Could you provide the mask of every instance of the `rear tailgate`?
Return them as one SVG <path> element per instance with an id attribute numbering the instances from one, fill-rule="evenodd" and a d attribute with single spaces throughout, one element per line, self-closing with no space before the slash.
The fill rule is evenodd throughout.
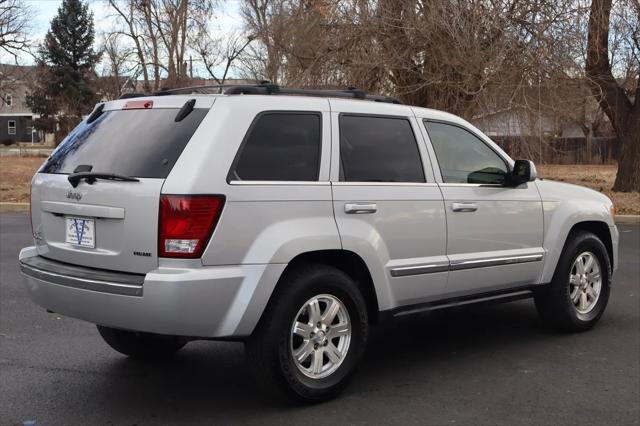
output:
<path id="1" fill-rule="evenodd" d="M 179 111 L 193 96 L 171 96 L 164 98 L 142 98 L 108 103 L 101 114 L 91 123 L 84 122 L 74 129 L 39 170 L 32 182 L 32 222 L 38 251 L 42 256 L 67 263 L 103 269 L 137 273 L 146 273 L 158 267 L 158 213 L 160 194 L 165 179 L 214 102 L 211 98 L 198 98 L 194 109 L 180 121 L 174 121 Z M 79 166 L 92 172 L 117 174 L 139 179 L 131 182 L 97 179 L 93 182 L 81 179 L 75 188 L 67 179 Z"/>

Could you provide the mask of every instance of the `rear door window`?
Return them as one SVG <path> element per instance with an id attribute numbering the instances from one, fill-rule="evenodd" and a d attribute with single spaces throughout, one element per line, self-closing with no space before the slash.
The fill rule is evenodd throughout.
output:
<path id="1" fill-rule="evenodd" d="M 185 147 L 207 113 L 209 109 L 195 109 L 179 122 L 174 121 L 179 109 L 166 108 L 156 109 L 124 110 L 105 111 L 94 121 L 88 124 L 84 121 L 72 131 L 44 164 L 41 169 L 40 173 L 71 174 L 78 165 L 90 165 L 92 172 L 112 173 L 141 178 L 166 178 Z"/>
<path id="2" fill-rule="evenodd" d="M 342 115 L 339 120 L 340 126 L 340 177 L 342 181 L 351 182 L 426 182 L 422 163 L 416 140 L 410 122 L 405 118 L 350 115 Z"/>
<path id="3" fill-rule="evenodd" d="M 317 181 L 319 177 L 320 156 L 321 148 L 321 114 L 314 112 L 266 112 L 261 114 L 255 119 L 242 144 L 229 174 L 228 180 L 261 181 Z"/>

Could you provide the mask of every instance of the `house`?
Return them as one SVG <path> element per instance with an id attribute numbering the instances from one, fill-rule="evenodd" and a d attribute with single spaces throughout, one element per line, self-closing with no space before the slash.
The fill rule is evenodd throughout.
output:
<path id="1" fill-rule="evenodd" d="M 521 87 L 514 91 L 506 91 L 499 87 L 487 91 L 481 110 L 470 121 L 509 153 L 517 157 L 530 158 L 540 162 L 565 163 L 586 163 L 611 161 L 616 157 L 618 143 L 610 123 L 600 108 L 590 89 L 586 80 L 578 78 L 568 78 L 555 85 L 527 86 Z"/>
<path id="2" fill-rule="evenodd" d="M 33 119 L 37 117 L 26 104 L 26 96 L 31 86 L 31 82 L 35 75 L 35 66 L 22 66 L 7 64 L 0 64 L 0 144 L 9 144 L 21 142 L 37 142 L 39 139 L 37 133 L 33 131 Z"/>
<path id="3" fill-rule="evenodd" d="M 611 136 L 611 128 L 596 100 L 586 79 L 567 77 L 550 83 L 537 85 L 523 85 L 507 91 L 502 86 L 488 87 L 480 110 L 471 122 L 491 137 L 502 138 L 557 138 L 568 139 Z"/>
<path id="4" fill-rule="evenodd" d="M 509 108 L 487 113 L 474 117 L 471 122 L 489 136 L 498 138 L 511 137 L 539 137 L 584 138 L 587 136 L 583 128 L 575 121 L 564 119 L 550 111 L 533 111 L 521 106 L 514 106 Z"/>

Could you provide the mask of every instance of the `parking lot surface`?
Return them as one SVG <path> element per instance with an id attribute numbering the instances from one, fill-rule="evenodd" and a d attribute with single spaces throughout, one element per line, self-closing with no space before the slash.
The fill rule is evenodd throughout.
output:
<path id="1" fill-rule="evenodd" d="M 0 425 L 10 425 L 33 421 L 38 425 L 249 424 L 330 424 L 531 425 L 572 424 L 623 425 L 640 424 L 640 225 L 621 225 L 621 265 L 616 275 L 608 309 L 598 326 L 590 332 L 570 335 L 553 332 L 540 323 L 531 300 L 507 304 L 451 310 L 391 322 L 374 328 L 366 356 L 347 391 L 335 400 L 312 407 L 275 402 L 259 393 L 244 361 L 242 344 L 225 342 L 192 342 L 170 361 L 144 364 L 129 360 L 108 348 L 92 324 L 47 313 L 29 300 L 19 275 L 16 258 L 21 247 L 32 244 L 27 214 L 1 214 L 0 219 Z"/>

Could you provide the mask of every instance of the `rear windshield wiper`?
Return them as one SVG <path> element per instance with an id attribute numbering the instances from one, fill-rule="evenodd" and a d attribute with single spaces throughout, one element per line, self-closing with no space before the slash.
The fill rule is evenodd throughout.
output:
<path id="1" fill-rule="evenodd" d="M 196 99 L 191 99 L 185 102 L 185 103 L 179 111 L 176 116 L 174 120 L 175 122 L 179 122 L 181 121 L 189 115 L 194 109 L 195 103 L 196 103 Z"/>
<path id="2" fill-rule="evenodd" d="M 110 180 L 132 182 L 139 182 L 139 179 L 132 177 L 110 173 L 90 172 L 77 172 L 69 175 L 68 180 L 75 189 L 81 180 L 86 180 L 87 183 L 91 184 L 95 183 L 97 179 Z"/>
<path id="3" fill-rule="evenodd" d="M 87 119 L 86 123 L 89 124 L 96 120 L 98 118 L 102 115 L 103 111 L 104 111 L 105 105 L 104 103 L 101 103 L 94 109 Z"/>

